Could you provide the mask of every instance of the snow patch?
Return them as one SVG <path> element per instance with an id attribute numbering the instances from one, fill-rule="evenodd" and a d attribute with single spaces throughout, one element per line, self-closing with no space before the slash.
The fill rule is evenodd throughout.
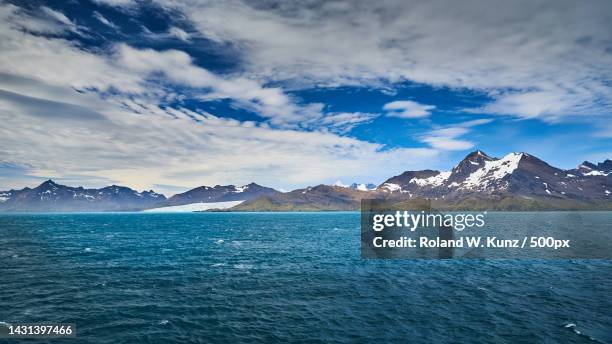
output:
<path id="1" fill-rule="evenodd" d="M 548 189 L 548 184 L 544 182 L 543 181 L 543 185 L 545 186 L 545 190 L 548 194 L 552 194 L 551 193 Z"/>
<path id="2" fill-rule="evenodd" d="M 361 184 L 357 184 L 355 185 L 355 189 L 361 191 L 368 191 L 373 190 L 372 188 L 368 188 L 368 186 L 366 184 L 362 183 Z"/>
<path id="3" fill-rule="evenodd" d="M 391 192 L 399 191 L 401 192 L 402 190 L 400 186 L 400 185 L 392 183 L 385 183 L 379 188 L 384 189 L 386 189 L 386 191 Z"/>
<path id="4" fill-rule="evenodd" d="M 523 153 L 511 153 L 498 160 L 485 161 L 485 165 L 468 176 L 463 184 L 466 188 L 487 187 L 489 182 L 501 179 L 515 171 L 518 167 L 520 161 L 523 156 Z"/>
<path id="5" fill-rule="evenodd" d="M 248 189 L 248 185 L 242 185 L 244 186 L 234 187 L 234 191 L 232 192 L 237 193 L 241 193 Z"/>
<path id="6" fill-rule="evenodd" d="M 202 211 L 214 209 L 228 209 L 244 202 L 243 199 L 239 201 L 213 202 L 209 203 L 195 203 L 177 206 L 172 206 L 156 208 L 144 210 L 143 212 L 155 212 L 153 213 L 162 212 L 189 212 Z"/>
<path id="7" fill-rule="evenodd" d="M 333 186 L 341 187 L 345 188 L 347 188 L 350 186 L 343 183 L 341 182 L 343 181 L 338 180 L 331 185 Z"/>
<path id="8" fill-rule="evenodd" d="M 594 170 L 592 171 L 587 173 L 583 173 L 583 175 L 588 176 L 606 176 L 610 173 L 605 173 L 601 171 Z"/>
<path id="9" fill-rule="evenodd" d="M 413 178 L 408 182 L 411 183 L 416 184 L 419 186 L 425 186 L 429 185 L 434 186 L 439 186 L 443 184 L 449 177 L 451 173 L 452 172 L 440 172 L 439 174 L 426 178 Z"/>
<path id="10" fill-rule="evenodd" d="M 0 193 L 0 203 L 3 203 L 9 200 L 11 195 L 10 193 Z"/>

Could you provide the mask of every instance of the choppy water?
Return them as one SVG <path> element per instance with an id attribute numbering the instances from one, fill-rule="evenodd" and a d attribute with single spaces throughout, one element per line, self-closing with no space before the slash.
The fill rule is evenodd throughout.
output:
<path id="1" fill-rule="evenodd" d="M 381 341 L 454 343 L 458 342 L 559 343 L 612 342 L 612 262 L 599 260 L 571 260 L 555 261 L 533 260 L 365 261 L 359 257 L 359 213 L 272 214 L 198 213 L 194 214 L 106 214 L 0 215 L 0 322 L 75 322 L 79 339 L 66 339 L 66 343 L 137 343 L 336 342 L 340 343 Z"/>

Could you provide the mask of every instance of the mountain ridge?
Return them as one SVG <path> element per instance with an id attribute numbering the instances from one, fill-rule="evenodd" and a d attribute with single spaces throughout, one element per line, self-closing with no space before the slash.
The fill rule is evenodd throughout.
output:
<path id="1" fill-rule="evenodd" d="M 478 150 L 470 153 L 449 171 L 426 170 L 406 171 L 383 182 L 375 189 L 363 193 L 339 194 L 331 189 L 310 198 L 311 202 L 305 202 L 302 195 L 293 193 L 294 197 L 285 196 L 263 200 L 257 199 L 240 204 L 231 209 L 245 211 L 300 210 L 305 211 L 316 210 L 358 210 L 362 198 L 370 198 L 390 200 L 399 202 L 417 199 L 431 200 L 434 207 L 448 209 L 467 209 L 518 210 L 541 209 L 557 210 L 570 209 L 612 209 L 612 201 L 610 193 L 612 178 L 612 161 L 608 160 L 598 164 L 584 163 L 575 169 L 565 170 L 557 168 L 530 154 L 522 152 L 510 153 L 501 158 L 491 157 L 482 151 Z M 344 201 L 334 203 L 339 196 Z M 328 196 L 322 201 L 317 201 L 324 195 Z M 303 193 L 312 191 L 307 187 Z"/>
<path id="2" fill-rule="evenodd" d="M 612 160 L 607 159 L 599 163 L 584 162 L 573 169 L 565 170 L 554 167 L 534 156 L 523 152 L 510 153 L 501 158 L 491 157 L 479 149 L 470 153 L 449 171 L 426 170 L 408 171 L 389 178 L 379 185 L 354 183 L 348 186 L 337 181 L 333 186 L 324 184 L 283 192 L 254 183 L 241 186 L 229 185 L 201 186 L 167 197 L 152 190 L 139 192 L 127 187 L 114 185 L 98 189 L 64 186 L 48 180 L 35 187 L 18 190 L 0 191 L 0 212 L 59 211 L 131 211 L 190 204 L 241 201 L 245 201 L 229 211 L 315 211 L 358 210 L 362 198 L 373 198 L 398 201 L 421 199 L 431 200 L 436 207 L 453 209 L 484 208 L 503 210 L 528 209 L 612 209 Z"/>

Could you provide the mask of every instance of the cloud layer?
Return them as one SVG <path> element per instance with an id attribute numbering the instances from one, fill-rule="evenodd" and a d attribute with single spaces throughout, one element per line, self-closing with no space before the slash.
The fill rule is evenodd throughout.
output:
<path id="1" fill-rule="evenodd" d="M 393 0 L 371 1 L 316 1 L 302 2 L 260 1 L 256 2 L 175 0 L 171 2 L 160 2 L 161 6 L 182 11 L 202 35 L 212 40 L 235 44 L 247 50 L 247 72 L 266 78 L 292 80 L 297 84 L 358 85 L 406 80 L 433 85 L 475 89 L 488 93 L 492 99 L 491 105 L 471 110 L 530 118 L 535 117 L 552 118 L 609 114 L 612 109 L 612 68 L 612 4 L 607 0 L 580 2 L 560 0 L 518 1 L 414 1 Z"/>
<path id="2" fill-rule="evenodd" d="M 287 189 L 318 183 L 336 178 L 372 180 L 378 181 L 392 173 L 398 173 L 408 166 L 418 167 L 417 157 L 434 158 L 439 152 L 425 148 L 387 148 L 381 145 L 338 135 L 361 123 L 372 120 L 377 114 L 359 113 L 322 113 L 322 104 L 299 104 L 280 88 L 266 87 L 255 80 L 239 77 L 223 77 L 195 65 L 189 54 L 176 50 L 137 49 L 126 44 L 113 45 L 106 54 L 93 53 L 66 39 L 29 33 L 23 27 L 38 27 L 37 33 L 56 34 L 70 30 L 71 20 L 55 20 L 49 27 L 47 19 L 30 16 L 13 5 L 0 6 L 0 48 L 0 136 L 2 140 L 0 155 L 1 166 L 23 166 L 21 177 L 0 172 L 0 184 L 4 188 L 31 185 L 31 178 L 60 178 L 69 183 L 91 185 L 118 183 L 140 188 L 188 188 L 204 184 L 257 182 Z M 219 117 L 206 112 L 162 104 L 179 97 L 168 84 L 183 87 L 198 93 L 200 98 L 208 100 L 229 99 L 239 106 L 251 109 L 267 120 L 261 123 L 245 122 Z"/>

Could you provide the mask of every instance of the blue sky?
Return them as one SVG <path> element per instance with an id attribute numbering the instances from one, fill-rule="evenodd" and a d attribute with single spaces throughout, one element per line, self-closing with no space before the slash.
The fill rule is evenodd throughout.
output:
<path id="1" fill-rule="evenodd" d="M 0 189 L 30 186 L 50 177 L 67 184 L 95 187 L 113 183 L 171 193 L 201 185 L 258 183 L 287 190 L 321 183 L 380 182 L 405 170 L 430 168 L 448 170 L 470 151 L 480 149 L 496 157 L 515 151 L 526 151 L 558 167 L 572 168 L 584 160 L 601 161 L 612 156 L 612 18 L 610 1 L 514 1 L 424 2 L 400 1 L 309 1 L 305 2 L 247 1 L 169 1 L 99 0 L 91 1 L 0 2 Z"/>

